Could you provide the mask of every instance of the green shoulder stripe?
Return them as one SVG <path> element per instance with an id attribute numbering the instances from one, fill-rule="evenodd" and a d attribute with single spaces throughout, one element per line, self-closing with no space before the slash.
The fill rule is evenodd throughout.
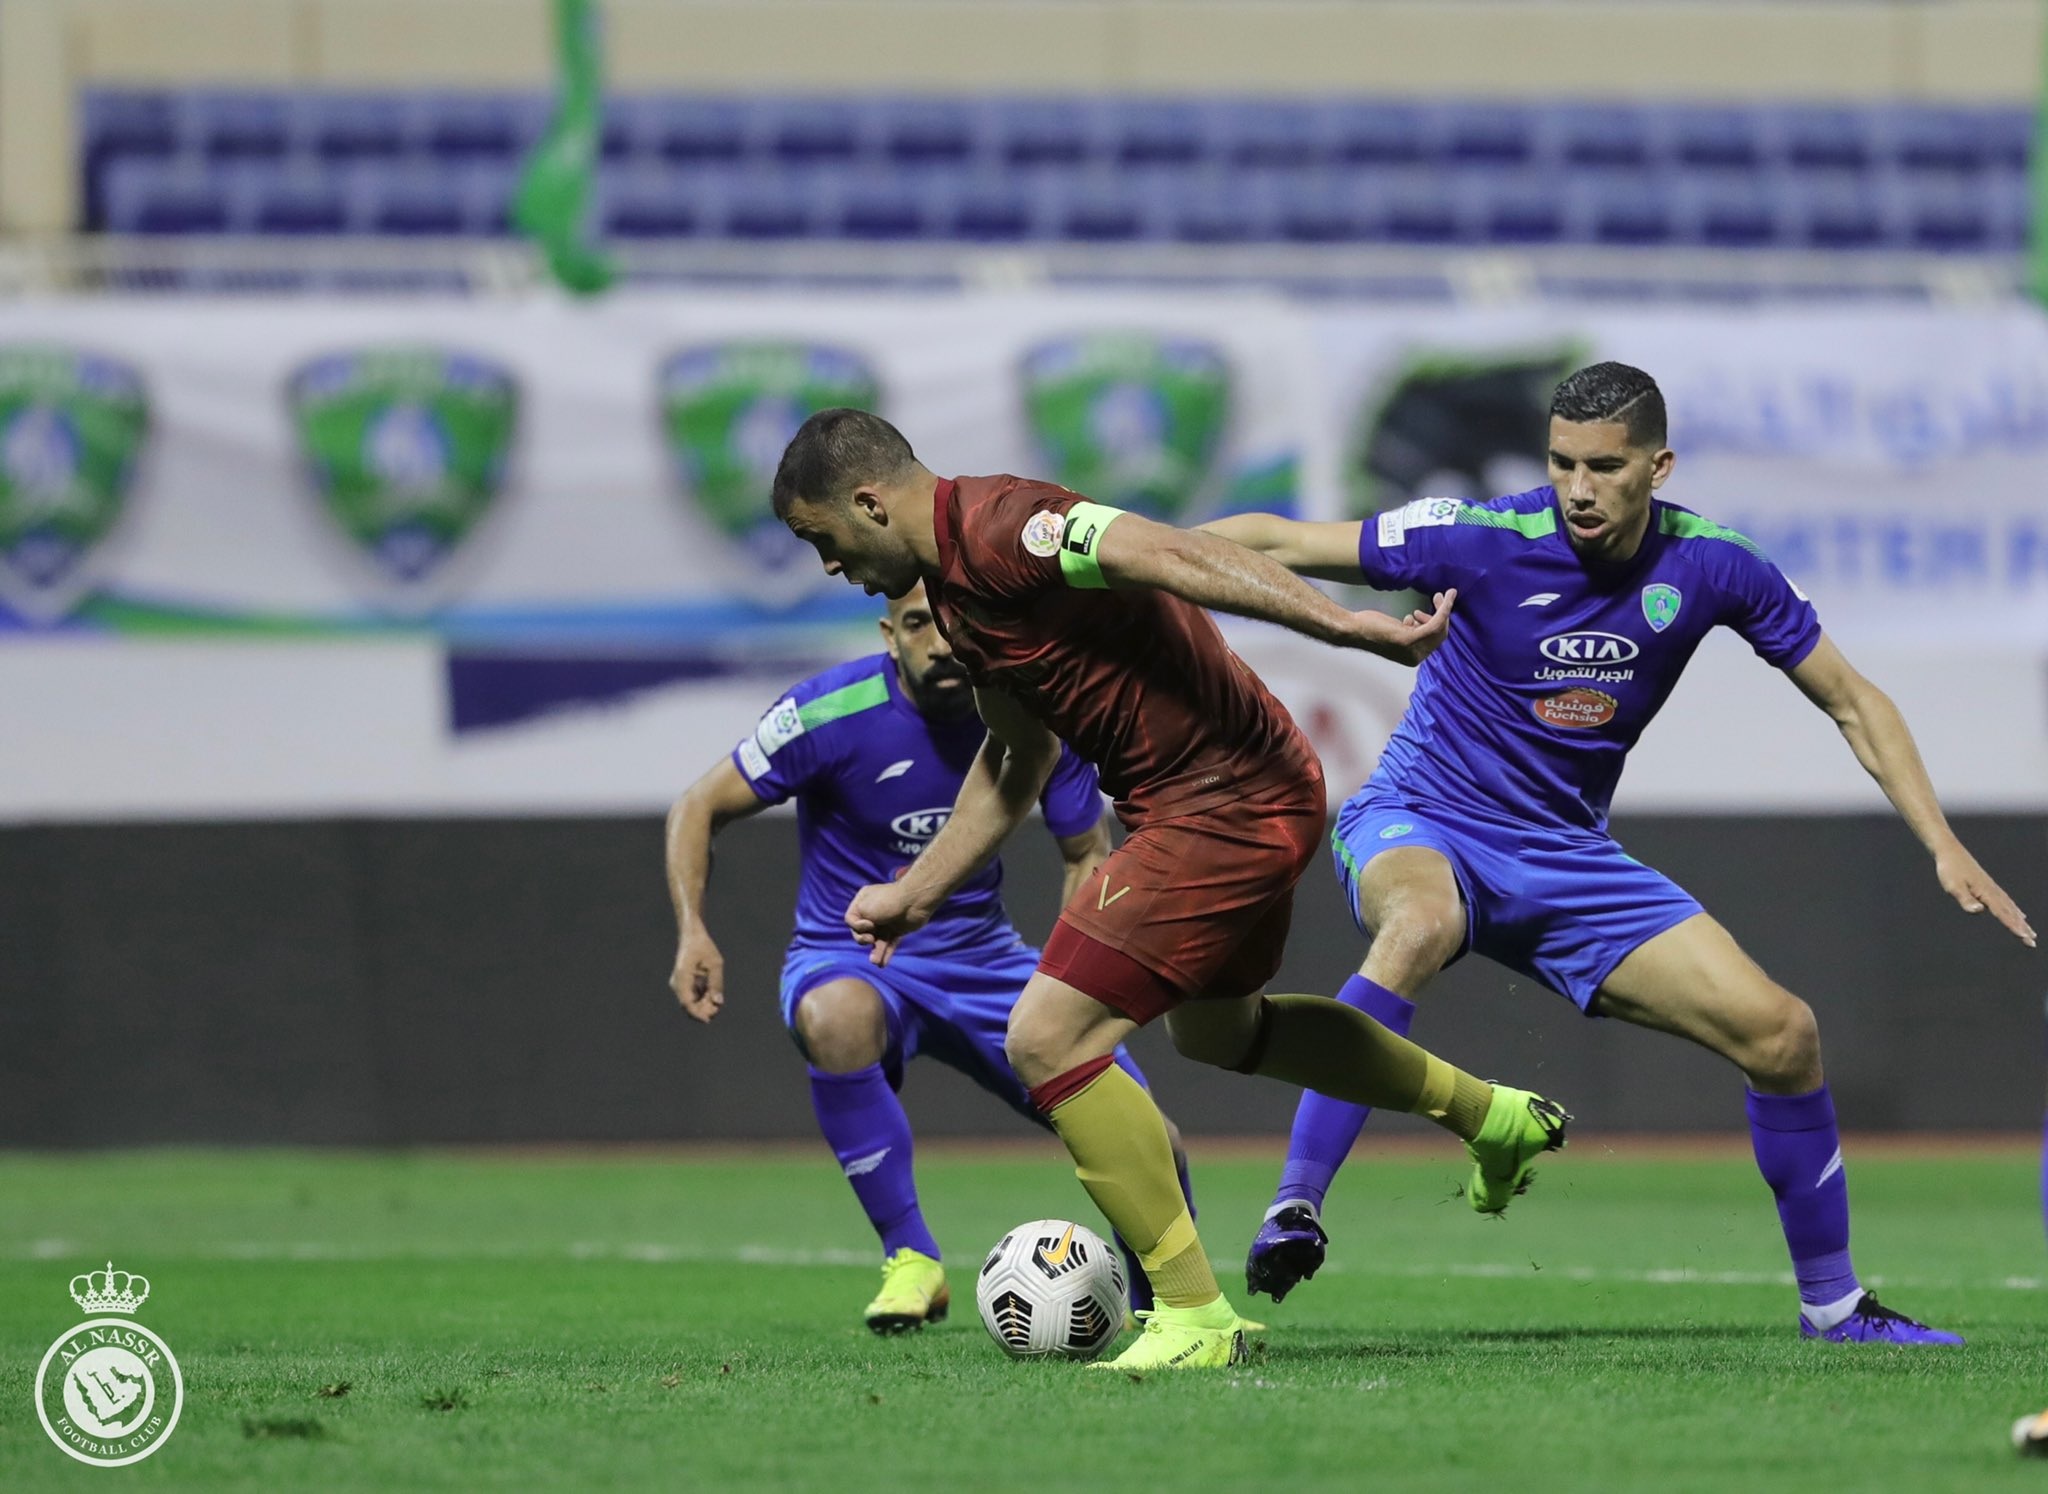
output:
<path id="1" fill-rule="evenodd" d="M 1660 513 L 1659 527 L 1662 534 L 1682 539 L 1699 539 L 1718 540 L 1733 544 L 1762 560 L 1769 560 L 1764 551 L 1746 536 L 1737 531 L 1689 512 L 1666 509 Z"/>
<path id="2" fill-rule="evenodd" d="M 1460 508 L 1455 523 L 1514 531 L 1531 540 L 1555 534 L 1558 529 L 1558 515 L 1554 505 L 1532 513 L 1489 510 L 1466 505 Z"/>
<path id="3" fill-rule="evenodd" d="M 853 714 L 884 705 L 889 697 L 888 686 L 883 676 L 877 674 L 816 697 L 798 708 L 798 717 L 806 731 Z"/>

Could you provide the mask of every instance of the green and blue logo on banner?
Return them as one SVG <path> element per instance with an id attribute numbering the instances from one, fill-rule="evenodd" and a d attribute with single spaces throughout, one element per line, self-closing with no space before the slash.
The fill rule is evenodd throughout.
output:
<path id="1" fill-rule="evenodd" d="M 1232 379 L 1228 359 L 1217 344 L 1198 339 L 1126 332 L 1082 335 L 1043 342 L 1026 353 L 1021 366 L 1025 415 L 1043 475 L 1101 502 L 1171 520 L 1186 518 L 1209 479 L 1231 417 Z"/>
<path id="2" fill-rule="evenodd" d="M 326 355 L 301 367 L 287 382 L 286 401 L 316 494 L 339 530 L 387 581 L 409 588 L 438 572 L 478 526 L 499 497 L 518 418 L 518 386 L 508 368 L 472 354 L 425 346 L 371 348 Z"/>
<path id="3" fill-rule="evenodd" d="M 682 484 L 708 519 L 765 567 L 779 570 L 812 553 L 775 520 L 770 503 L 773 479 L 783 451 L 805 419 L 821 410 L 838 407 L 878 410 L 882 391 L 877 371 L 861 353 L 833 346 L 774 340 L 736 340 L 682 349 L 664 361 L 658 374 L 662 429 Z"/>
<path id="4" fill-rule="evenodd" d="M 0 602 L 24 617 L 45 621 L 64 615 L 90 588 L 88 561 L 120 521 L 150 423 L 148 399 L 138 371 L 114 359 L 59 346 L 0 346 Z"/>

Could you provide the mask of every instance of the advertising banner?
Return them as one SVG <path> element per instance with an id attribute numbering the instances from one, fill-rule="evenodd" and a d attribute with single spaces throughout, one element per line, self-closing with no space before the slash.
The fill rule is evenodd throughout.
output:
<path id="1" fill-rule="evenodd" d="M 642 812 L 663 806 L 802 674 L 878 645 L 877 604 L 824 572 L 768 511 L 774 463 L 804 417 L 835 404 L 879 410 L 940 473 L 1027 472 L 1177 524 L 1246 509 L 1357 519 L 1419 496 L 1492 496 L 1541 484 L 1549 390 L 1576 365 L 1607 357 L 1641 364 L 1664 385 L 1679 464 L 1663 496 L 1749 534 L 1813 597 L 1831 634 L 1907 707 L 1945 794 L 1967 806 L 2048 806 L 2048 321 L 2027 310 L 1457 310 L 1304 303 L 1240 294 L 774 295 L 632 292 L 599 301 L 103 298 L 0 305 L 0 819 L 470 812 Z M 1880 804 L 1826 720 L 1732 639 L 1711 643 L 1630 766 L 1622 808 L 1871 807 Z M 1303 721 L 1343 792 L 1367 773 L 1405 704 L 1410 675 L 1260 626 L 1228 623 L 1233 641 Z M 1722 740 L 1728 720 L 1747 722 L 1738 752 Z"/>

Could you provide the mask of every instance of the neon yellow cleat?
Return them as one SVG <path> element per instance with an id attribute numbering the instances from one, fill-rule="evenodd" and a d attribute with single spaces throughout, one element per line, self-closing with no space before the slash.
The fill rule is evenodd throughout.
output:
<path id="1" fill-rule="evenodd" d="M 951 1299 L 941 1262 L 905 1246 L 883 1262 L 881 1291 L 863 1312 L 867 1326 L 878 1335 L 902 1334 L 945 1319 Z"/>
<path id="2" fill-rule="evenodd" d="M 1564 1148 L 1570 1116 L 1556 1103 L 1532 1093 L 1497 1084 L 1479 1136 L 1466 1144 L 1474 1164 L 1469 1190 L 1470 1205 L 1481 1214 L 1500 1214 L 1514 1197 L 1526 1191 L 1534 1174 L 1533 1164 L 1541 1154 Z"/>
<path id="3" fill-rule="evenodd" d="M 1243 1324 L 1227 1300 L 1221 1297 L 1198 1308 L 1174 1308 L 1162 1304 L 1136 1315 L 1142 1325 L 1142 1335 L 1114 1360 L 1091 1363 L 1091 1369 L 1110 1369 L 1137 1376 L 1159 1371 L 1226 1367 L 1242 1362 L 1247 1356 Z"/>

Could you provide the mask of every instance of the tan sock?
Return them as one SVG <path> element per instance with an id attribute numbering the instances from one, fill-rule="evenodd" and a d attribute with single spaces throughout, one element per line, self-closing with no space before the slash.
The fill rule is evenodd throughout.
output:
<path id="1" fill-rule="evenodd" d="M 1122 1069 L 1112 1064 L 1081 1090 L 1053 1106 L 1048 1117 L 1074 1159 L 1078 1177 L 1091 1197 L 1143 1263 L 1158 1301 L 1174 1307 L 1199 1307 L 1222 1296 L 1182 1196 L 1165 1123 L 1149 1094 Z"/>
<path id="2" fill-rule="evenodd" d="M 1397 1034 L 1362 1011 L 1325 996 L 1281 994 L 1266 997 L 1264 1041 L 1248 1071 L 1279 1079 L 1351 1103 L 1422 1114 L 1468 1141 L 1477 1135 L 1491 1101 L 1491 1087 Z"/>

